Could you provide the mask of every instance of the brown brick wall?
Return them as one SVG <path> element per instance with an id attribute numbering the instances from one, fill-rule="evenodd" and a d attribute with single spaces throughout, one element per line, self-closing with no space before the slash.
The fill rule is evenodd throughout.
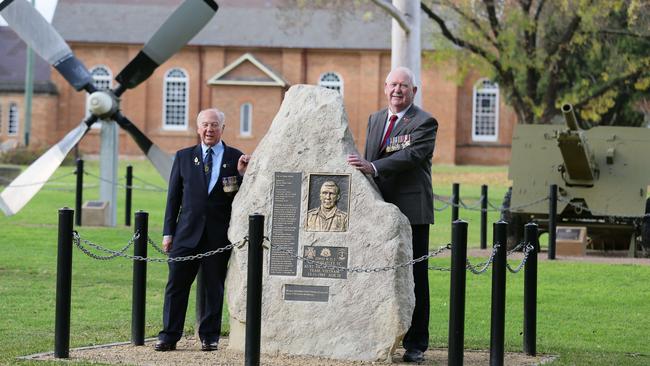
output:
<path id="1" fill-rule="evenodd" d="M 252 152 L 258 141 L 263 137 L 280 106 L 284 93 L 281 87 L 207 85 L 208 80 L 247 51 L 291 84 L 317 84 L 321 74 L 330 71 L 338 73 L 344 80 L 344 101 L 351 132 L 361 153 L 364 148 L 368 115 L 387 105 L 383 90 L 384 79 L 390 68 L 390 53 L 386 51 L 362 50 L 254 49 L 195 46 L 185 48 L 157 69 L 149 79 L 137 87 L 123 93 L 121 105 L 123 113 L 155 143 L 171 154 L 180 148 L 197 143 L 195 117 L 199 110 L 212 106 L 222 108 L 227 116 L 224 140 L 248 153 Z M 499 141 L 493 146 L 471 143 L 471 94 L 473 82 L 479 78 L 475 75 L 459 86 L 449 78 L 456 66 L 440 67 L 423 62 L 421 92 L 424 109 L 430 112 L 440 123 L 434 158 L 435 163 L 464 164 L 506 163 L 509 157 L 509 146 L 515 117 L 505 106 L 501 97 Z M 46 129 L 38 121 L 33 124 L 35 137 L 51 144 L 59 140 L 85 117 L 85 92 L 76 92 L 53 70 L 52 77 L 59 90 L 59 96 L 52 101 L 35 101 L 34 108 L 42 108 L 48 112 L 42 119 L 49 121 Z M 189 90 L 188 129 L 183 131 L 170 131 L 162 128 L 163 81 L 166 71 L 176 67 L 184 69 L 189 75 Z M 90 68 L 96 65 L 107 65 L 115 76 L 140 50 L 140 45 L 117 45 L 76 44 L 72 43 L 72 47 L 76 55 Z M 239 136 L 239 107 L 246 102 L 253 104 L 253 135 L 248 137 Z M 92 129 L 80 144 L 82 152 L 95 154 L 99 151 L 99 129 Z M 120 154 L 137 155 L 142 154 L 134 141 L 122 130 L 120 136 Z M 233 73 L 238 75 L 247 70 L 243 68 Z"/>

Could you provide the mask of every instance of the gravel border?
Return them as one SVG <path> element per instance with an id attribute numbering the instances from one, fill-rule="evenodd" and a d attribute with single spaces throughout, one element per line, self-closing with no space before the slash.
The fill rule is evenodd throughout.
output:
<path id="1" fill-rule="evenodd" d="M 70 350 L 70 357 L 66 359 L 56 359 L 52 352 L 20 357 L 20 359 L 34 361 L 59 361 L 63 362 L 76 361 L 99 362 L 109 364 L 148 366 L 153 365 L 171 366 L 176 365 L 190 366 L 199 365 L 216 365 L 225 366 L 244 364 L 244 355 L 240 352 L 227 349 L 228 337 L 221 337 L 219 350 L 214 352 L 200 352 L 200 343 L 193 337 L 185 337 L 178 342 L 176 351 L 162 353 L 154 351 L 153 346 L 155 339 L 148 339 L 143 346 L 134 346 L 127 342 L 77 348 Z M 285 355 L 277 355 L 261 354 L 261 365 L 278 366 L 316 365 L 331 366 L 360 365 L 414 365 L 402 362 L 402 357 L 404 350 L 399 348 L 392 359 L 392 363 L 335 360 L 316 357 Z M 528 356 L 522 353 L 506 352 L 504 359 L 505 365 L 542 365 L 552 361 L 557 357 L 548 355 Z M 480 366 L 489 364 L 489 351 L 473 350 L 464 350 L 464 365 L 473 366 Z M 447 365 L 447 349 L 430 349 L 425 354 L 425 361 L 421 364 L 432 365 Z"/>

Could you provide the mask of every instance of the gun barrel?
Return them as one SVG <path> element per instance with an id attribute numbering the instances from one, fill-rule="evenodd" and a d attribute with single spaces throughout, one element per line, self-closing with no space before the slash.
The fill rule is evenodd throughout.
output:
<path id="1" fill-rule="evenodd" d="M 561 109 L 565 119 L 568 128 L 573 131 L 577 131 L 578 130 L 578 126 L 577 122 L 573 108 L 571 104 L 566 103 L 562 105 Z"/>

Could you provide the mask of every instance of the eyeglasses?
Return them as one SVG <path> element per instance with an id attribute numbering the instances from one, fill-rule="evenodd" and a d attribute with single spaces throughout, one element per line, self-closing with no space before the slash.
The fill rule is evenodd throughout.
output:
<path id="1" fill-rule="evenodd" d="M 204 122 L 199 125 L 204 129 L 208 129 L 206 128 L 210 127 L 213 129 L 218 129 L 220 126 L 221 125 L 217 122 L 210 123 Z"/>

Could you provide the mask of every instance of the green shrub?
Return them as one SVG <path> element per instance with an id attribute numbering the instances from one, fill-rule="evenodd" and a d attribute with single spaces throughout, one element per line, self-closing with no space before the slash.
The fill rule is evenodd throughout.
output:
<path id="1" fill-rule="evenodd" d="M 39 147 L 32 146 L 28 147 L 20 146 L 15 149 L 0 153 L 0 163 L 18 165 L 29 165 L 32 163 L 47 151 L 50 147 L 38 146 Z M 74 152 L 70 152 L 64 159 L 61 165 L 66 166 L 74 166 L 75 164 Z"/>

